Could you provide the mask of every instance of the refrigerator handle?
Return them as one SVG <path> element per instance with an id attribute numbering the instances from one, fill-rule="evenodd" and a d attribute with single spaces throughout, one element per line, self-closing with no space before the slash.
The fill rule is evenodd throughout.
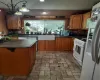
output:
<path id="1" fill-rule="evenodd" d="M 98 64 L 99 62 L 99 47 L 100 43 L 99 45 L 100 39 L 100 19 L 99 19 L 96 26 L 93 37 L 92 42 L 92 51 L 91 49 L 92 56 L 92 60 Z"/>

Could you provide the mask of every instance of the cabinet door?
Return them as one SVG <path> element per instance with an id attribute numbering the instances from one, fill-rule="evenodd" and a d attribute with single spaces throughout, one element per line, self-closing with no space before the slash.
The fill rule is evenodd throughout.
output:
<path id="1" fill-rule="evenodd" d="M 91 12 L 90 12 L 83 14 L 83 24 L 82 22 L 83 29 L 86 29 L 87 25 L 86 27 L 87 21 L 87 19 L 91 17 Z"/>
<path id="2" fill-rule="evenodd" d="M 56 37 L 56 51 L 62 51 L 62 38 L 58 37 L 57 39 Z"/>
<path id="3" fill-rule="evenodd" d="M 73 17 L 75 16 L 71 16 L 70 18 L 69 29 L 72 29 L 73 27 Z"/>
<path id="4" fill-rule="evenodd" d="M 71 46 L 70 42 L 70 38 L 62 38 L 62 50 L 65 51 L 70 51 L 70 46 Z"/>
<path id="5" fill-rule="evenodd" d="M 82 29 L 82 15 L 81 14 L 79 15 L 72 15 L 70 21 L 70 29 Z"/>
<path id="6" fill-rule="evenodd" d="M 72 51 L 73 49 L 73 39 L 72 38 L 68 38 L 64 37 L 66 38 L 62 37 L 58 37 L 60 38 L 56 38 L 56 51 Z"/>
<path id="7" fill-rule="evenodd" d="M 31 70 L 34 64 L 35 64 L 36 56 L 36 43 L 31 47 L 30 46 L 29 51 L 30 61 L 30 68 Z"/>
<path id="8" fill-rule="evenodd" d="M 72 51 L 73 49 L 73 39 L 71 38 L 62 38 L 62 50 L 65 51 Z"/>
<path id="9" fill-rule="evenodd" d="M 55 40 L 46 40 L 46 51 L 55 51 Z"/>
<path id="10" fill-rule="evenodd" d="M 1 11 L 0 14 L 0 32 L 4 32 L 2 33 L 6 35 L 8 31 L 7 32 L 6 24 L 5 15 L 4 11 Z"/>
<path id="11" fill-rule="evenodd" d="M 38 51 L 46 51 L 46 44 L 45 40 L 39 40 L 38 43 Z"/>
<path id="12" fill-rule="evenodd" d="M 7 16 L 7 23 L 8 29 L 20 29 L 21 25 L 21 22 L 20 17 L 16 16 Z"/>
<path id="13" fill-rule="evenodd" d="M 69 23 L 70 19 L 68 17 L 65 21 L 65 30 L 67 30 L 69 26 Z"/>

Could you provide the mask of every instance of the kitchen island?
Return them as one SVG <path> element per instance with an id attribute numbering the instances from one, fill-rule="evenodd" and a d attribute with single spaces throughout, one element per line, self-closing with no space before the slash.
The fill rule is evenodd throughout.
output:
<path id="1" fill-rule="evenodd" d="M 36 56 L 36 42 L 37 42 L 36 38 L 29 38 L 31 39 L 19 40 L 12 40 L 7 42 L 1 43 L 0 44 L 0 75 L 9 76 L 25 76 L 29 74 L 30 73 L 35 62 Z"/>

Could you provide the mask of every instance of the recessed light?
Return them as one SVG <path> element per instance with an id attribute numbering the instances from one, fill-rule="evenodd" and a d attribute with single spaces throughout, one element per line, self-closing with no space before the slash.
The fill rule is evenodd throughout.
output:
<path id="1" fill-rule="evenodd" d="M 40 0 L 40 2 L 44 2 L 46 0 Z"/>
<path id="2" fill-rule="evenodd" d="M 46 15 L 48 13 L 46 12 L 42 12 L 43 15 Z"/>
<path id="3" fill-rule="evenodd" d="M 1 13 L 1 9 L 0 11 Z"/>

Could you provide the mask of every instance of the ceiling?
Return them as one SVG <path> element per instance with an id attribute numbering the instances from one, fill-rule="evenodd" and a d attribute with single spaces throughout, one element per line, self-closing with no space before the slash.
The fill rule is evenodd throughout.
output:
<path id="1" fill-rule="evenodd" d="M 92 6 L 97 3 L 100 2 L 100 0 L 44 0 L 46 1 L 41 3 L 39 0 L 27 0 L 28 4 L 27 2 L 27 8 L 31 9 L 30 10 L 30 12 L 26 13 L 23 14 L 25 15 L 38 16 L 43 15 L 42 12 L 45 11 L 48 13 L 46 16 L 50 15 L 53 16 L 67 16 L 68 17 L 73 14 L 79 13 L 83 13 L 84 11 L 82 10 L 91 10 Z M 6 4 L 10 4 L 10 0 L 0 0 L 1 1 L 5 2 Z M 0 3 L 0 8 L 7 8 L 5 5 Z M 21 0 L 13 0 L 13 2 L 14 4 L 20 1 L 23 1 Z M 22 3 L 18 4 L 18 7 L 21 7 L 22 5 Z"/>
<path id="2" fill-rule="evenodd" d="M 38 0 L 26 0 L 28 1 L 27 6 L 29 9 L 42 9 L 46 10 L 44 9 L 53 10 L 84 10 L 91 9 L 94 4 L 100 1 L 100 0 L 44 0 L 46 1 L 42 3 Z M 0 0 L 1 1 L 5 2 L 6 3 L 10 3 L 10 0 Z M 7 7 L 2 4 L 0 4 L 0 8 L 5 8 Z M 22 1 L 20 0 L 13 0 L 14 2 L 15 3 L 19 1 Z M 22 4 L 17 5 L 21 7 Z"/>

